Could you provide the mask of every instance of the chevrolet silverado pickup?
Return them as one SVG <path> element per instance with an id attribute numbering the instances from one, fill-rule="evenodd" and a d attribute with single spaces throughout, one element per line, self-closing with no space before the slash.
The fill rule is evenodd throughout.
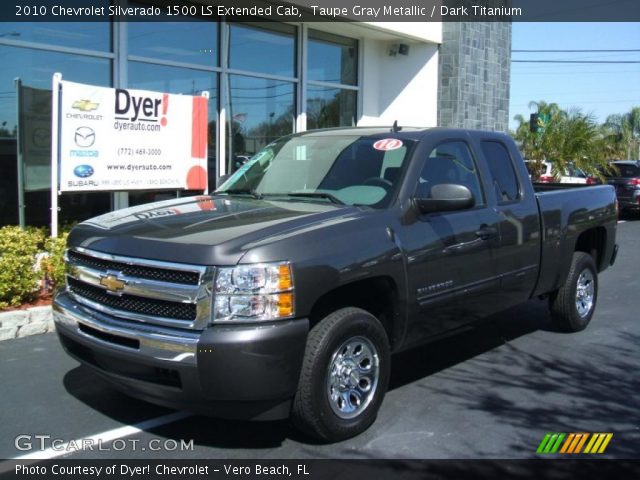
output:
<path id="1" fill-rule="evenodd" d="M 498 133 L 440 128 L 416 129 L 394 127 L 317 130 L 285 137 L 271 143 L 235 172 L 212 195 L 182 198 L 115 211 L 76 225 L 68 239 L 66 284 L 56 295 L 53 308 L 57 333 L 67 352 L 125 393 L 160 405 L 234 419 L 291 419 L 301 431 L 329 442 L 357 435 L 373 423 L 388 386 L 392 354 L 469 327 L 493 313 L 538 297 L 548 297 L 551 317 L 560 331 L 584 330 L 595 312 L 599 273 L 615 262 L 617 206 L 613 187 L 606 185 L 535 192 L 520 154 L 510 137 Z"/>

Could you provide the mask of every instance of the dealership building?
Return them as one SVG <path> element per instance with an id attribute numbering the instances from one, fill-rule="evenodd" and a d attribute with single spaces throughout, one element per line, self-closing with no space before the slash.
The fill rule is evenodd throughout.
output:
<path id="1" fill-rule="evenodd" d="M 209 190 L 214 189 L 219 176 L 231 172 L 258 149 L 282 135 L 318 128 L 373 125 L 446 126 L 507 130 L 508 115 L 511 27 L 508 23 L 368 22 L 231 22 L 219 19 L 188 17 L 172 17 L 166 21 L 40 22 L 0 23 L 0 150 L 0 224 L 47 225 L 50 217 L 51 99 L 52 74 L 61 72 L 63 79 L 91 85 L 193 95 L 208 91 L 208 162 Z M 130 191 L 124 192 L 72 193 L 61 195 L 59 216 L 62 223 L 80 220 L 118 208 L 197 192 L 160 191 Z M 111 4 L 107 1 L 92 4 Z"/>

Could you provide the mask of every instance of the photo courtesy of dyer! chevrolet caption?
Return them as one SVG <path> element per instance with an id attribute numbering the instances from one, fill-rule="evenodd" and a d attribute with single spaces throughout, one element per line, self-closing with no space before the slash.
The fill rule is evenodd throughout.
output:
<path id="1" fill-rule="evenodd" d="M 551 317 L 558 329 L 576 333 L 592 320 L 598 297 L 598 274 L 615 262 L 617 210 L 614 188 L 608 184 L 575 188 L 553 186 L 536 193 L 516 145 L 506 134 L 442 128 L 417 129 L 392 127 L 316 130 L 284 137 L 265 146 L 211 195 L 177 199 L 120 210 L 78 224 L 70 233 L 66 255 L 67 281 L 53 301 L 56 330 L 66 351 L 128 395 L 166 406 L 227 418 L 264 420 L 290 418 L 301 431 L 325 441 L 338 441 L 361 433 L 374 422 L 389 383 L 391 355 L 463 329 L 489 315 L 537 297 L 548 297 Z"/>

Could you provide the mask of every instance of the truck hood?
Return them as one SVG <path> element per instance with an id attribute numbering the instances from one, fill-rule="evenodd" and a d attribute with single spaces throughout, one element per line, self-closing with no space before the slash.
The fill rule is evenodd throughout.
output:
<path id="1" fill-rule="evenodd" d="M 320 228 L 339 222 L 349 221 L 364 214 L 362 208 L 317 202 L 282 199 L 277 200 L 219 195 L 191 197 L 160 202 L 119 210 L 82 222 L 71 230 L 68 241 L 69 247 L 82 247 L 110 254 L 201 265 L 235 265 L 251 245 L 259 241 L 263 244 L 270 237 L 294 232 L 299 229 Z"/>

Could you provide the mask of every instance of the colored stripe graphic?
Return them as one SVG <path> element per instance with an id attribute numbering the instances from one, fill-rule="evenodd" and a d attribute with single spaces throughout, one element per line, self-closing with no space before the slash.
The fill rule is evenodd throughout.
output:
<path id="1" fill-rule="evenodd" d="M 192 104 L 192 132 L 191 155 L 194 158 L 204 159 L 206 157 L 207 137 L 208 105 L 206 97 L 193 97 Z"/>
<path id="2" fill-rule="evenodd" d="M 561 443 L 565 436 L 565 433 L 547 433 L 538 448 L 536 453 L 542 453 L 551 454 L 556 453 Z"/>
<path id="3" fill-rule="evenodd" d="M 613 437 L 613 433 L 588 433 L 584 432 L 567 434 L 556 432 L 550 432 L 545 435 L 536 452 L 540 454 L 553 454 L 557 453 L 564 454 L 599 454 L 603 453 Z M 562 448 L 559 447 L 562 443 Z"/>
<path id="4" fill-rule="evenodd" d="M 574 454 L 580 453 L 583 446 L 590 434 L 588 433 L 575 433 L 571 435 L 575 436 L 574 437 L 566 452 L 570 454 Z"/>
<path id="5" fill-rule="evenodd" d="M 603 453 L 608 445 L 613 435 L 612 433 L 595 433 L 585 449 L 584 453 L 589 453 L 593 454 L 598 453 L 598 454 Z"/>

